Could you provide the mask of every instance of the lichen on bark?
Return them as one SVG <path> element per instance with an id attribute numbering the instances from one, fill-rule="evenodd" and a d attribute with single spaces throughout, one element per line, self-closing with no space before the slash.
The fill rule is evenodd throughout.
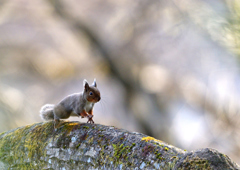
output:
<path id="1" fill-rule="evenodd" d="M 134 133 L 111 126 L 107 126 L 95 124 L 90 124 L 75 122 L 67 122 L 61 121 L 56 130 L 53 128 L 53 122 L 49 122 L 39 123 L 19 128 L 0 134 L 0 168 L 5 169 L 90 169 L 175 169 L 239 169 L 239 166 L 230 160 L 226 155 L 222 154 L 215 150 L 211 149 L 204 149 L 196 151 L 188 152 L 175 147 L 153 138 L 140 133 Z"/>

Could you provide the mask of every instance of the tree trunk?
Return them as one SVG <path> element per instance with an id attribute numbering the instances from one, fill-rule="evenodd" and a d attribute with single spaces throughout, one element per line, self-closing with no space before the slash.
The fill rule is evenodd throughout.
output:
<path id="1" fill-rule="evenodd" d="M 184 151 L 161 141 L 140 133 L 131 132 L 111 126 L 107 126 L 95 124 L 90 124 L 75 122 L 65 122 L 61 121 L 55 131 L 52 122 L 44 122 L 22 127 L 0 134 L 0 169 L 61 169 L 65 170 L 69 169 L 73 170 L 82 169 L 174 169 L 212 169 L 216 170 L 229 169 L 239 169 L 238 165 L 229 159 L 229 157 L 212 149 L 202 149 L 190 152 Z"/>

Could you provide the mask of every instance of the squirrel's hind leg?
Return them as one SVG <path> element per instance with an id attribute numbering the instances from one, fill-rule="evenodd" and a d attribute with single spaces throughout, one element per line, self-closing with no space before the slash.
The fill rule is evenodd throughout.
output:
<path id="1" fill-rule="evenodd" d="M 60 120 L 56 115 L 55 113 L 54 115 L 54 127 L 55 131 L 58 126 L 60 121 Z"/>
<path id="2" fill-rule="evenodd" d="M 59 119 L 54 119 L 54 129 L 56 130 L 57 127 L 60 121 Z"/>
<path id="3" fill-rule="evenodd" d="M 56 130 L 59 124 L 60 120 L 58 119 L 54 119 L 54 129 Z"/>

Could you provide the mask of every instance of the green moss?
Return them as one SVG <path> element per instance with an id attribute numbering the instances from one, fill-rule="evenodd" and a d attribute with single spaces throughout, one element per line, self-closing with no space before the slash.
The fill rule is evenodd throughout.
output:
<path id="1" fill-rule="evenodd" d="M 77 150 L 81 144 L 80 142 L 78 145 L 76 145 Z"/>
<path id="2" fill-rule="evenodd" d="M 89 127 L 87 126 L 83 126 L 84 129 L 89 129 Z"/>
<path id="3" fill-rule="evenodd" d="M 104 131 L 104 129 L 98 129 L 99 133 L 100 132 Z"/>
<path id="4" fill-rule="evenodd" d="M 41 162 L 38 155 L 44 155 L 46 154 L 44 149 L 47 143 L 46 141 L 48 138 L 49 134 L 51 135 L 53 128 L 52 123 L 45 123 L 41 125 L 26 126 L 22 128 L 16 129 L 15 131 L 11 132 L 5 136 L 0 140 L 0 159 L 10 165 L 15 165 L 17 159 L 18 161 L 18 165 L 24 166 L 20 169 L 36 169 L 36 160 L 38 160 L 38 162 L 37 166 L 40 167 L 44 164 Z M 22 158 L 26 157 L 27 156 L 29 160 L 28 164 L 24 163 L 27 161 Z"/>
<path id="5" fill-rule="evenodd" d="M 131 149 L 137 144 L 133 143 L 132 144 L 130 147 L 130 149 Z"/>
<path id="6" fill-rule="evenodd" d="M 101 144 L 102 140 L 100 139 L 98 139 L 97 142 L 99 145 Z"/>
<path id="7" fill-rule="evenodd" d="M 132 166 L 132 163 L 131 162 L 127 162 L 127 166 Z"/>
<path id="8" fill-rule="evenodd" d="M 26 137 L 28 138 L 25 141 L 25 147 L 28 148 L 28 156 L 29 158 L 33 158 L 36 155 L 45 155 L 45 153 L 44 149 L 47 143 L 46 142 L 47 138 L 48 139 L 49 134 L 53 133 L 52 132 L 52 128 L 51 124 L 47 123 L 44 123 L 46 124 L 36 126 Z"/>
<path id="9" fill-rule="evenodd" d="M 1 136 L 5 133 L 7 132 L 2 132 L 1 134 L 0 132 L 0 136 Z"/>
<path id="10" fill-rule="evenodd" d="M 198 157 L 191 158 L 187 157 L 183 162 L 182 167 L 179 169 L 210 169 L 210 165 L 208 161 L 209 160 L 205 160 Z"/>
<path id="11" fill-rule="evenodd" d="M 101 162 L 105 164 L 105 162 L 106 162 L 108 158 L 105 154 L 104 149 L 104 147 L 100 149 L 102 150 L 99 151 L 99 160 L 105 161 L 103 162 Z"/>
<path id="12" fill-rule="evenodd" d="M 68 134 L 78 125 L 79 125 L 79 123 L 73 122 L 74 123 L 65 122 L 61 121 L 63 122 L 59 122 L 58 126 L 59 128 L 62 124 L 63 128 L 63 130 L 66 131 L 67 135 Z"/>
<path id="13" fill-rule="evenodd" d="M 128 161 L 128 153 L 132 152 L 131 151 L 131 147 L 129 146 L 124 146 L 124 144 L 112 144 L 113 148 L 114 148 L 114 152 L 113 154 L 115 163 L 120 163 L 122 161 L 126 161 L 124 162 Z"/>

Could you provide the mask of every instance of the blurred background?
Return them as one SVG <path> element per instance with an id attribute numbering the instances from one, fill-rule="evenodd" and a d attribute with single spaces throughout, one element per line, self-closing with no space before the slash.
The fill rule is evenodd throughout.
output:
<path id="1" fill-rule="evenodd" d="M 79 0 L 0 0 L 0 132 L 41 121 L 39 114 L 40 107 L 47 103 L 56 104 L 66 96 L 83 90 L 83 79 L 87 79 L 91 84 L 95 77 L 102 96 L 101 102 L 96 104 L 94 110 L 94 119 L 95 123 L 114 126 L 147 134 L 183 149 L 190 150 L 209 147 L 214 148 L 230 156 L 235 162 L 240 163 L 240 104 L 240 1 L 234 0 L 154 0 L 148 1 L 142 0 L 134 1 L 120 0 L 93 0 L 89 1 Z M 85 123 L 88 119 L 71 118 Z"/>

